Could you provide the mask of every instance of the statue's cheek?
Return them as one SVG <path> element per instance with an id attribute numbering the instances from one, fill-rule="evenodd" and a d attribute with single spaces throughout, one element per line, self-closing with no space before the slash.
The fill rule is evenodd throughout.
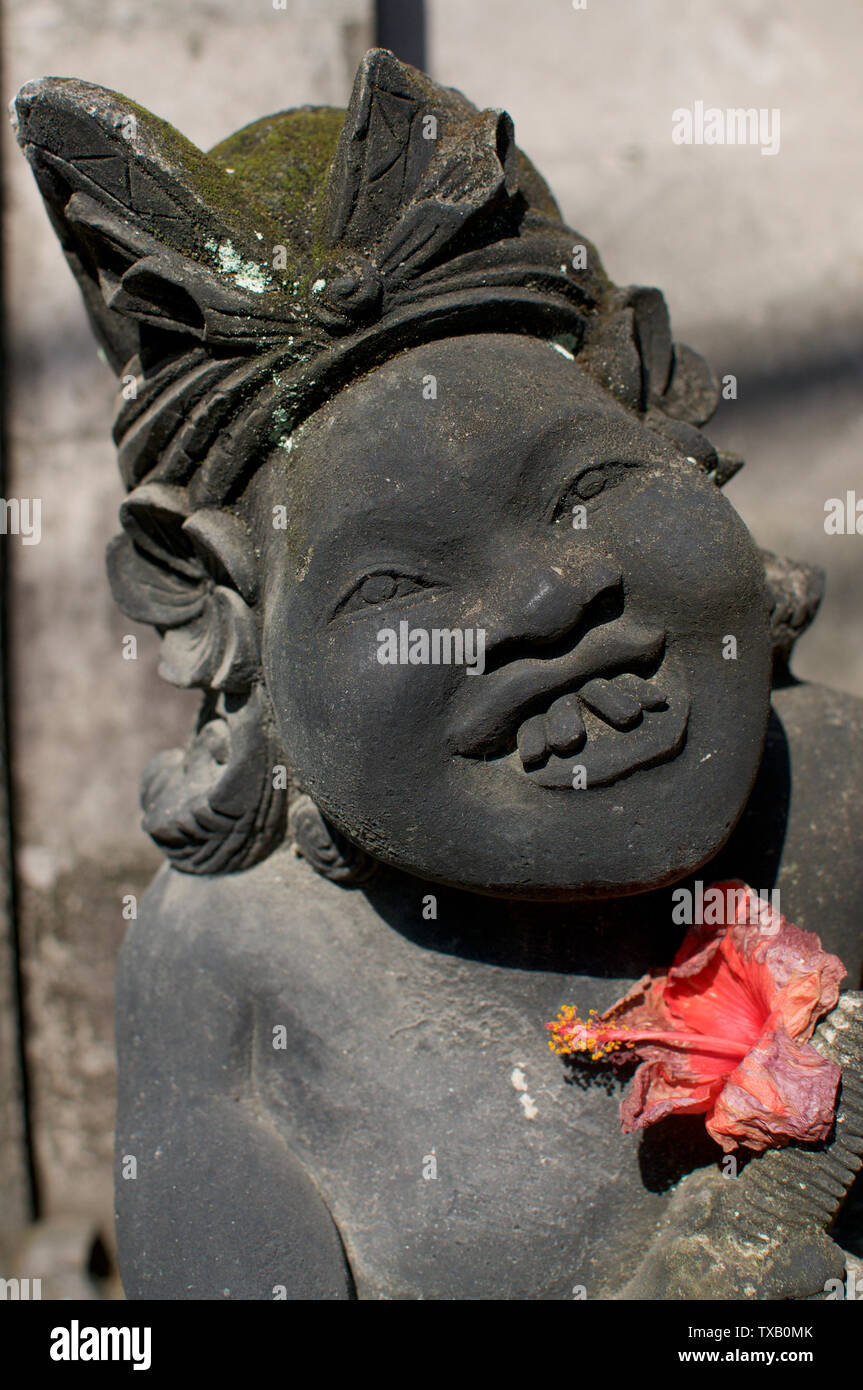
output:
<path id="1" fill-rule="evenodd" d="M 673 627 L 681 625 L 694 632 L 707 631 L 733 617 L 743 621 L 754 611 L 760 621 L 766 603 L 761 559 L 752 537 L 740 517 L 713 484 L 699 478 L 672 478 L 659 478 L 616 500 L 604 518 L 607 548 L 621 566 L 630 600 Z"/>
<path id="2" fill-rule="evenodd" d="M 457 687 L 464 679 L 467 659 L 476 664 L 477 655 L 469 639 L 460 660 L 455 660 L 446 642 L 438 640 L 440 621 L 417 607 L 384 612 L 370 620 L 319 625 L 280 644 L 273 633 L 265 646 L 265 675 L 277 716 L 287 727 L 289 741 L 293 741 L 299 724 L 311 740 L 319 735 L 328 746 L 336 733 L 341 740 L 361 740 L 386 727 L 391 741 L 424 741 L 438 716 L 443 716 Z"/>

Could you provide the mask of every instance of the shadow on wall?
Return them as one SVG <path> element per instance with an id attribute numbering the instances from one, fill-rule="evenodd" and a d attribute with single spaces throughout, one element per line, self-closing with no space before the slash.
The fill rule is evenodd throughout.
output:
<path id="1" fill-rule="evenodd" d="M 740 397 L 746 409 L 754 413 L 780 408 L 790 401 L 800 402 L 823 394 L 826 388 L 834 389 L 851 388 L 863 394 L 863 330 L 855 342 L 836 344 L 810 343 L 808 353 L 785 359 L 780 365 L 763 363 L 760 359 L 745 365 L 745 397 Z M 712 423 L 724 425 L 732 416 L 734 402 L 722 402 Z"/>

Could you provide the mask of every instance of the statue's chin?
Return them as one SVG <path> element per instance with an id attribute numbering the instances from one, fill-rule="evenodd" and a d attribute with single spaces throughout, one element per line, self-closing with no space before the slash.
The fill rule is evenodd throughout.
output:
<path id="1" fill-rule="evenodd" d="M 597 831 L 580 852 L 573 831 L 568 838 L 557 829 L 543 835 L 541 816 L 520 832 L 517 826 L 502 836 L 498 825 L 472 823 L 470 833 L 463 831 L 459 848 L 454 848 L 457 834 L 419 844 L 383 843 L 383 837 L 343 831 L 353 843 L 382 864 L 429 882 L 485 896 L 540 902 L 570 902 L 607 900 L 641 894 L 672 886 L 708 865 L 726 844 L 738 815 L 732 815 L 720 823 L 695 826 L 677 820 L 653 825 L 652 835 L 640 836 L 637 823 L 631 836 L 621 829 L 616 839 L 607 828 L 603 836 Z M 563 795 L 541 786 L 538 790 L 549 798 Z"/>
<path id="2" fill-rule="evenodd" d="M 438 883 L 450 888 L 490 898 L 540 903 L 594 903 L 644 895 L 665 888 L 670 888 L 699 870 L 704 865 L 693 864 L 674 873 L 658 875 L 655 880 L 648 881 L 608 883 L 599 881 L 578 883 L 527 881 L 516 882 L 502 881 L 498 884 L 479 883 L 467 878 L 435 878 L 405 865 L 392 865 L 426 882 Z"/>

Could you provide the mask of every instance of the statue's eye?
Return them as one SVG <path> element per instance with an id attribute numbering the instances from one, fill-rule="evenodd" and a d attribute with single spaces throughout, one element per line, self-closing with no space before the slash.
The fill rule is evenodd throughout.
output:
<path id="1" fill-rule="evenodd" d="M 636 460 L 615 460 L 588 466 L 580 471 L 570 484 L 555 506 L 551 521 L 556 522 L 570 514 L 574 505 L 589 502 L 603 493 L 619 485 L 628 475 L 630 471 L 640 466 Z"/>
<path id="2" fill-rule="evenodd" d="M 335 612 L 340 615 L 364 610 L 419 592 L 427 586 L 417 579 L 410 576 L 393 572 L 380 572 L 366 576 L 352 587 L 337 605 Z"/>

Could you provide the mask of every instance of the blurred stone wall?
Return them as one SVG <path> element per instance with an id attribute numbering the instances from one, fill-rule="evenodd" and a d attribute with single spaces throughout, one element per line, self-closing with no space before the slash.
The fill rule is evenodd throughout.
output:
<path id="1" fill-rule="evenodd" d="M 761 544 L 826 566 L 829 586 L 822 615 L 800 649 L 797 672 L 863 694 L 861 537 L 824 534 L 824 501 L 856 487 L 861 498 L 863 287 L 860 241 L 859 61 L 863 15 L 854 0 L 818 7 L 800 0 L 588 0 L 584 9 L 562 0 L 429 0 L 427 57 L 431 74 L 480 103 L 510 110 L 519 140 L 550 182 L 569 221 L 595 242 L 618 283 L 656 284 L 666 292 L 676 333 L 738 379 L 738 399 L 723 404 L 712 436 L 750 461 L 728 490 Z M 113 1066 L 110 1009 L 114 959 L 124 928 L 121 897 L 142 891 L 159 859 L 138 828 L 138 774 L 153 752 L 186 739 L 197 699 L 164 686 L 155 675 L 155 639 L 113 609 L 102 559 L 122 495 L 109 438 L 115 383 L 97 356 L 81 304 L 24 162 L 6 133 L 5 158 L 12 494 L 43 498 L 43 538 L 37 547 L 12 543 L 14 782 L 33 1129 L 43 1212 L 95 1215 L 109 1225 Z M 372 37 L 372 5 L 364 0 L 290 0 L 278 11 L 270 0 L 147 0 L 6 0 L 5 84 L 8 97 L 26 80 L 46 73 L 79 76 L 126 92 L 205 147 L 269 111 L 307 102 L 345 104 L 355 63 Z M 780 108 L 781 144 L 773 158 L 752 147 L 677 146 L 671 140 L 671 112 L 700 100 L 707 106 Z M 138 636 L 138 660 L 122 660 L 122 636 Z"/>
<path id="2" fill-rule="evenodd" d="M 197 706 L 196 694 L 173 691 L 156 677 L 156 636 L 126 620 L 111 602 L 104 570 L 105 544 L 115 532 L 122 493 L 110 439 L 115 389 L 113 375 L 100 360 L 75 286 L 24 160 L 7 129 L 4 136 L 10 495 L 42 498 L 42 539 L 37 546 L 6 537 L 12 570 L 12 744 L 30 1100 L 41 1213 L 49 1218 L 71 1214 L 96 1218 L 110 1231 L 113 1109 L 113 1033 L 111 1013 L 114 963 L 124 929 L 122 897 L 142 892 L 161 860 L 139 827 L 138 784 L 143 765 L 154 752 L 187 740 Z M 289 0 L 277 10 L 271 0 L 203 0 L 193 5 L 167 0 L 10 0 L 5 9 L 4 82 L 8 99 L 29 79 L 45 75 L 77 76 L 123 92 L 168 120 L 204 149 L 268 112 L 306 103 L 345 105 L 357 62 L 373 39 L 369 0 Z M 122 637 L 129 632 L 138 636 L 138 660 L 123 660 Z"/>

